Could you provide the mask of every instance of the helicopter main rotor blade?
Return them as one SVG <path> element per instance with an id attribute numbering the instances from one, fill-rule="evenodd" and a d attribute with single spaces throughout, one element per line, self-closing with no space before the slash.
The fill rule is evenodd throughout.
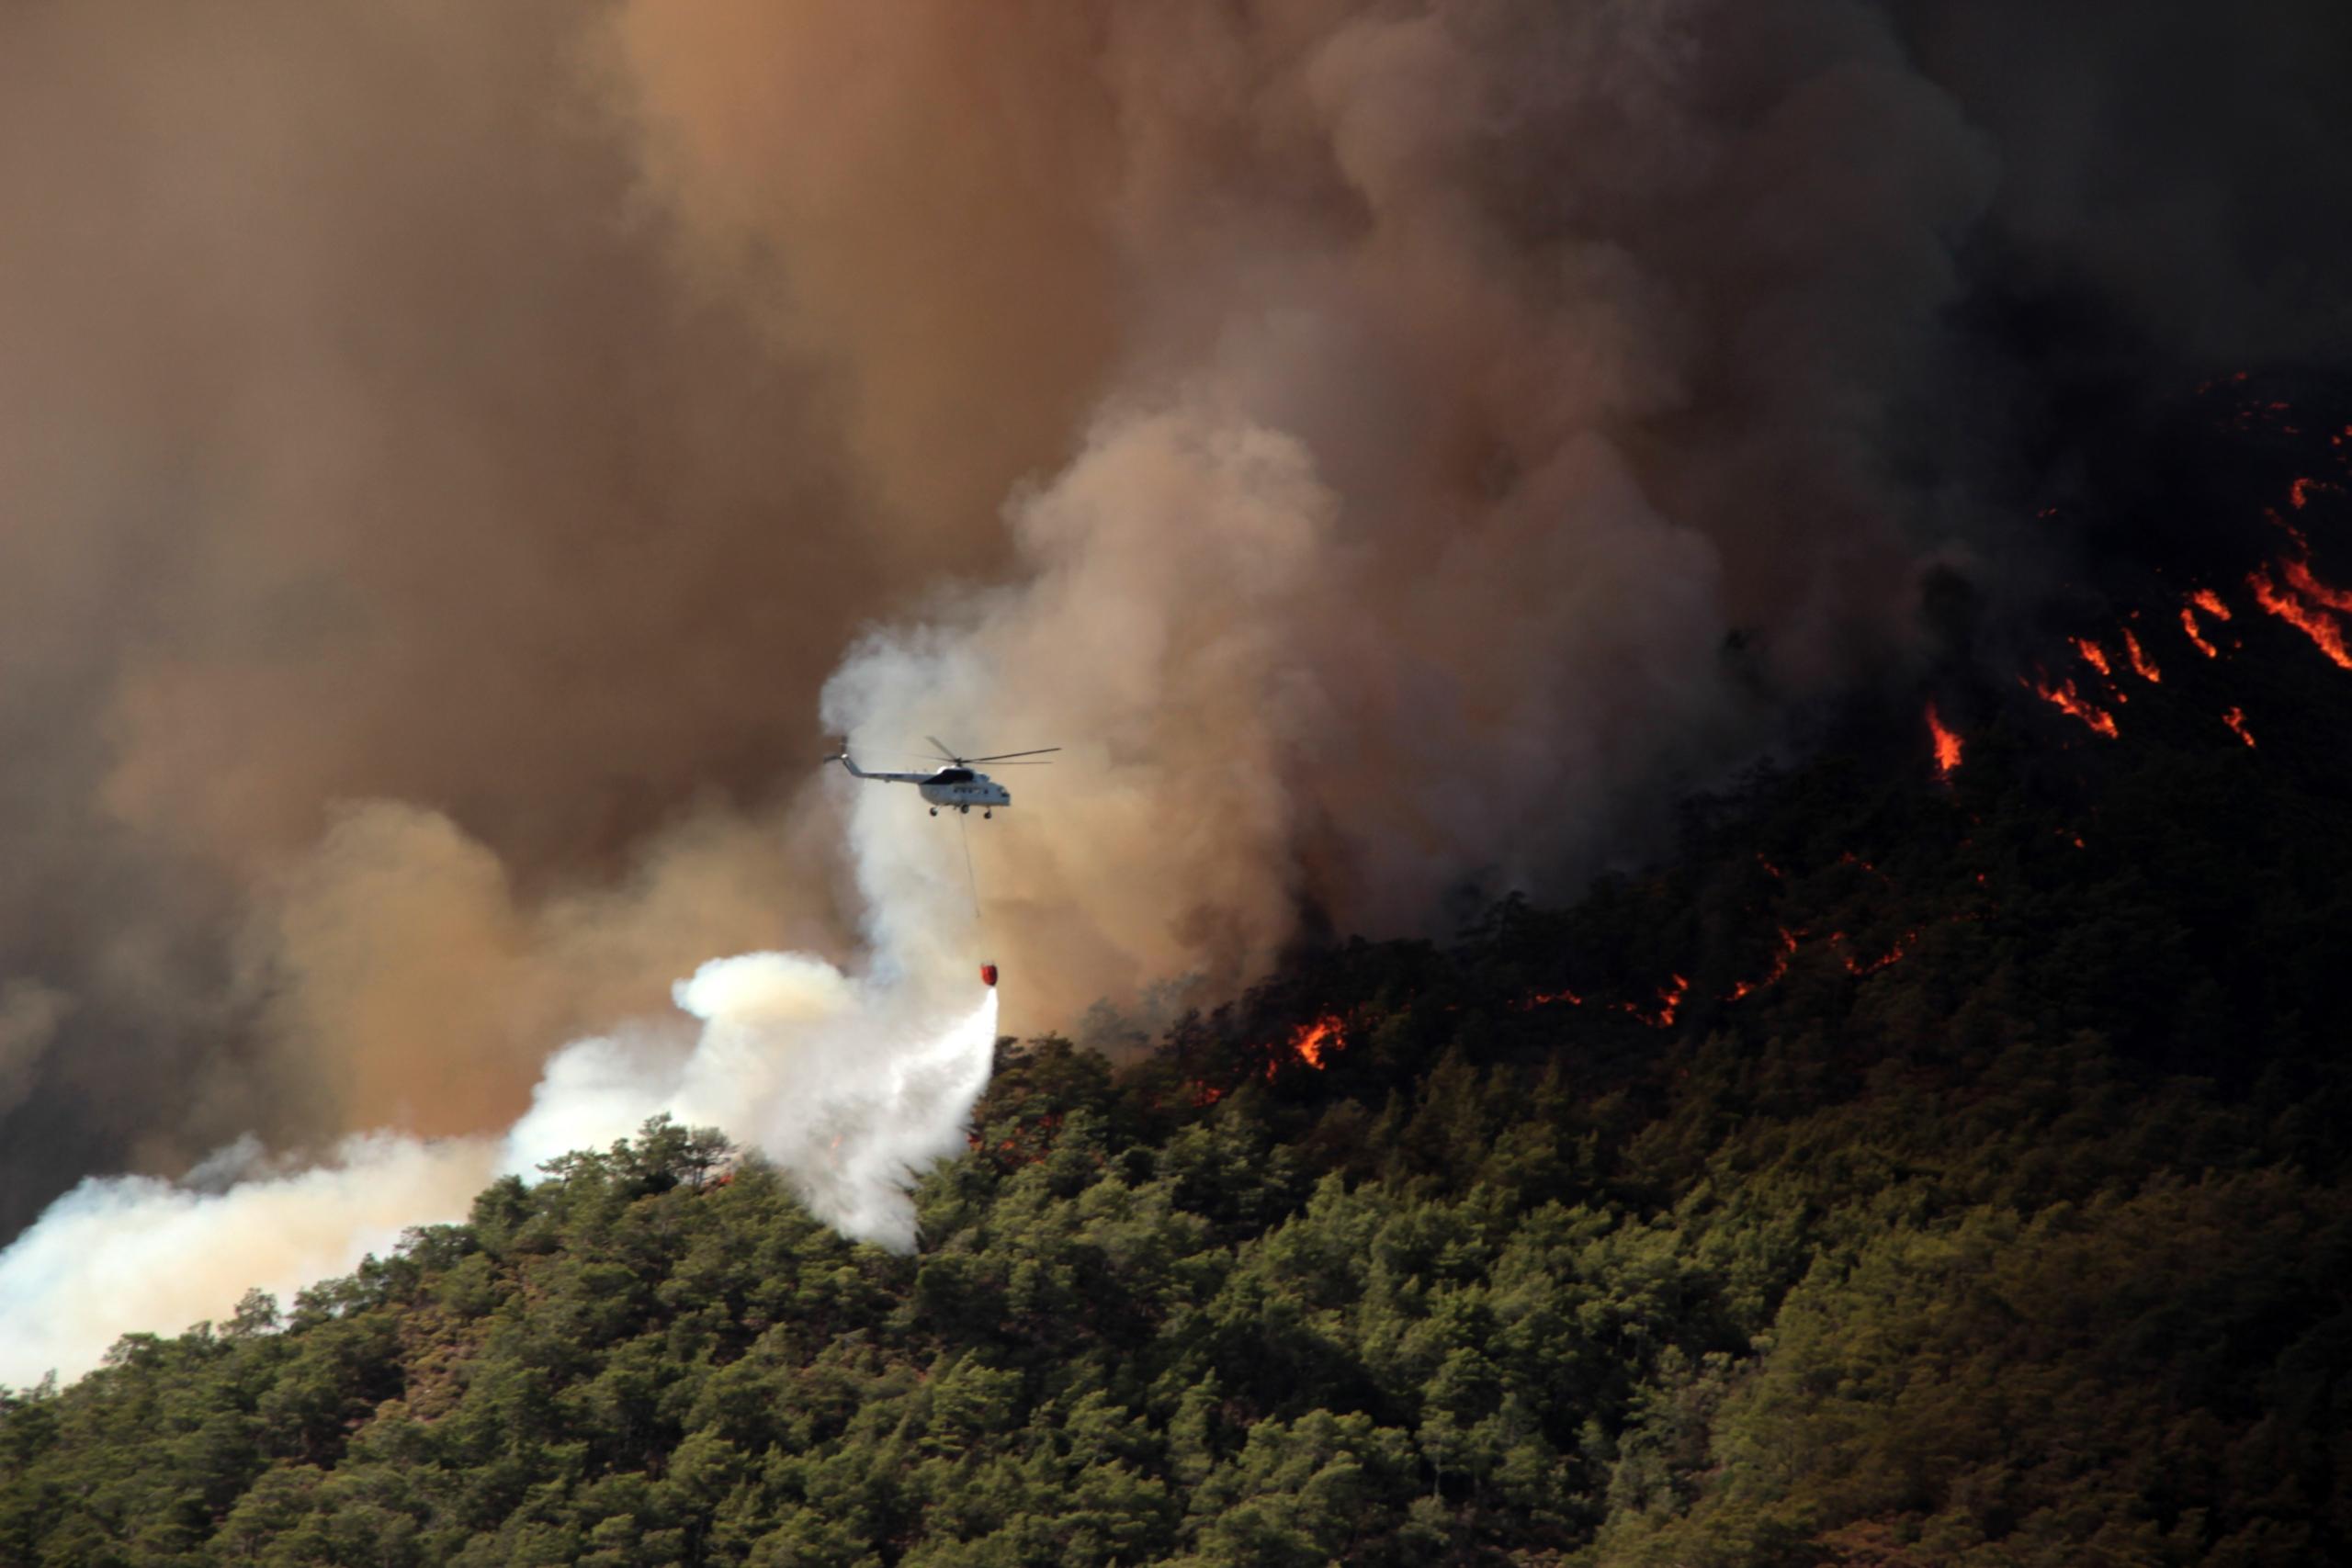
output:
<path id="1" fill-rule="evenodd" d="M 952 762 L 960 762 L 965 760 L 954 755 L 951 748 L 934 736 L 926 735 L 925 739 L 934 747 L 934 752 L 941 760 Z"/>
<path id="2" fill-rule="evenodd" d="M 1020 751 L 956 760 L 960 762 L 976 763 L 1004 761 L 1008 759 L 1036 756 L 1057 751 L 1063 749 L 1057 746 Z"/>

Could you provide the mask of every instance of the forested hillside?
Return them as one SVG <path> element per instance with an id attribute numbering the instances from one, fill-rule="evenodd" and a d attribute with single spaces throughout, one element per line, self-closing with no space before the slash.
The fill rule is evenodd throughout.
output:
<path id="1" fill-rule="evenodd" d="M 2352 1558 L 2352 1224 L 2340 1024 L 2352 881 L 2343 675 L 2286 626 L 2239 622 L 2231 653 L 2136 693 L 2118 739 L 2027 694 L 1946 692 L 1966 753 L 1944 772 L 1909 701 L 1848 716 L 1803 769 L 1694 806 L 1669 870 L 1601 884 L 1572 908 L 1502 905 L 1449 944 L 1348 944 L 1301 956 L 1241 1004 L 1184 1023 L 1125 1068 L 1055 1040 L 1008 1045 L 966 1156 L 922 1180 L 918 1256 L 851 1246 L 809 1220 L 775 1174 L 676 1126 L 481 1194 L 469 1224 L 427 1230 L 355 1276 L 175 1338 L 131 1338 L 79 1384 L 13 1395 L 0 1422 L 0 1560 L 30 1564 L 293 1563 L 2305 1563 Z M 2226 680 L 2258 747 L 2215 721 L 2212 682 Z"/>

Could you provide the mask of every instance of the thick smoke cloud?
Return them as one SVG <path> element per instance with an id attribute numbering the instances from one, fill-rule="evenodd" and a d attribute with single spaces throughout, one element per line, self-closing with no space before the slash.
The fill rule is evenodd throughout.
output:
<path id="1" fill-rule="evenodd" d="M 1451 895 L 1559 883 L 1645 847 L 1656 803 L 1776 741 L 1792 709 L 1907 659 L 1923 564 L 2030 582 L 1999 523 L 2065 364 L 2014 324 L 2038 300 L 2105 320 L 2143 368 L 2283 349 L 2345 323 L 2344 116 L 2319 7 L 2041 10 L 2018 5 L 1285 0 L 1222 6 L 848 6 L 771 0 L 405 1 L 357 10 L 227 0 L 154 14 L 28 6 L 0 16 L 0 196 L 16 220 L 0 266 L 0 1232 L 89 1172 L 171 1173 L 248 1133 L 287 1157 L 368 1132 L 492 1137 L 531 1107 L 550 1052 L 663 1016 L 673 983 L 720 953 L 812 953 L 858 985 L 916 985 L 999 957 L 1028 1028 L 1187 976 L 1207 998 L 1262 969 L 1309 913 L 1352 929 L 1428 925 Z M 932 732 L 979 750 L 1064 743 L 1062 766 L 1007 774 L 1022 804 L 968 835 L 982 905 L 972 919 L 960 824 L 930 821 L 900 788 L 809 778 L 823 721 L 883 764 Z"/>
<path id="2" fill-rule="evenodd" d="M 174 1168 L 248 1130 L 274 1145 L 391 1122 L 438 1132 L 492 1125 L 521 1109 L 540 1055 L 597 1012 L 662 1006 L 670 980 L 717 952 L 808 943 L 837 926 L 824 862 L 779 814 L 756 833 L 729 807 L 760 803 L 803 757 L 809 695 L 887 581 L 815 379 L 774 353 L 733 307 L 682 288 L 590 69 L 578 7 L 236 4 L 137 17 L 37 6 L 0 17 L 0 188 L 16 218 L 0 267 L 0 982 L 38 985 L 69 1001 L 35 1061 L 11 1032 L 16 1112 L 0 1130 L 0 1226 L 12 1229 L 85 1168 Z M 654 953 L 605 917 L 641 881 Z M 521 1010 L 484 974 L 514 962 L 535 969 Z M 374 797 L 409 804 L 336 824 L 337 802 Z M 580 967 L 521 951 L 549 927 Z M 717 853 L 718 818 L 743 841 Z"/>

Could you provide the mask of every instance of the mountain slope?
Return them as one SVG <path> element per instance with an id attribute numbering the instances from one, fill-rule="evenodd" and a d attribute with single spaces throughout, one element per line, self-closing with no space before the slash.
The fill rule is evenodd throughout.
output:
<path id="1" fill-rule="evenodd" d="M 30 1563 L 2286 1563 L 2352 1559 L 2352 1223 L 2341 956 L 2352 907 L 2352 677 L 2308 625 L 2262 607 L 2253 577 L 2303 562 L 2312 626 L 2326 626 L 2331 491 L 2289 490 L 2315 431 L 2275 450 L 2261 423 L 2243 455 L 2246 528 L 2206 554 L 2125 549 L 2006 663 L 1984 634 L 1929 684 L 1951 758 L 1908 688 L 1849 707 L 1796 768 L 1692 806 L 1672 864 L 1554 910 L 1507 902 L 1450 944 L 1352 942 L 1302 955 L 1235 1007 L 1184 1022 L 1125 1068 L 1053 1040 L 1005 1051 L 966 1157 L 924 1178 L 916 1257 L 851 1246 L 809 1220 L 777 1175 L 675 1126 L 483 1193 L 468 1225 L 431 1229 L 356 1275 L 178 1338 L 134 1337 L 83 1382 L 9 1396 L 0 1413 L 0 1560 Z"/>

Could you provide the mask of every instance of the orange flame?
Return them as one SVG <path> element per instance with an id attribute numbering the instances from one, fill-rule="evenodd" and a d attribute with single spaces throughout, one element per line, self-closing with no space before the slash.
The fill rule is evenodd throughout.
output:
<path id="1" fill-rule="evenodd" d="M 1685 976 L 1677 974 L 1670 976 L 1671 985 L 1658 993 L 1658 1009 L 1655 1014 L 1645 1016 L 1635 1003 L 1622 1004 L 1625 1010 L 1653 1027 L 1661 1029 L 1671 1026 L 1688 989 L 1689 982 Z"/>
<path id="2" fill-rule="evenodd" d="M 2190 602 L 2201 610 L 2221 621 L 2227 622 L 2233 619 L 2232 612 L 2215 592 L 2208 588 L 2201 588 L 2189 594 Z"/>
<path id="3" fill-rule="evenodd" d="M 2341 628 L 2324 610 L 2308 604 L 2290 591 L 2282 592 L 2271 580 L 2267 569 L 2258 569 L 2247 579 L 2259 606 L 2303 632 L 2339 667 L 2352 670 L 2352 649 L 2346 646 Z"/>
<path id="4" fill-rule="evenodd" d="M 2099 644 L 2090 639 L 2077 637 L 2070 639 L 2082 658 L 2104 677 L 2112 678 L 2113 671 L 2107 655 Z"/>
<path id="5" fill-rule="evenodd" d="M 1555 992 L 1541 992 L 1531 995 L 1521 1006 L 1527 1010 L 1565 1002 L 1573 1006 L 1582 1006 L 1583 998 L 1579 994 L 1566 989 Z"/>
<path id="6" fill-rule="evenodd" d="M 2218 658 L 2218 650 L 2202 637 L 2193 608 L 2184 604 L 2179 613 L 2180 623 L 2190 641 L 2210 658 Z"/>
<path id="7" fill-rule="evenodd" d="M 1287 1043 L 1290 1057 L 1315 1070 L 1323 1070 L 1328 1054 L 1344 1047 L 1343 1022 L 1338 1015 L 1327 1015 L 1312 1022 L 1297 1026 L 1293 1032 Z M 1271 1048 L 1265 1064 L 1264 1076 L 1268 1082 L 1274 1081 L 1286 1058 L 1280 1048 Z"/>
<path id="8" fill-rule="evenodd" d="M 2081 696 L 2071 678 L 2055 687 L 2049 685 L 2045 677 L 2029 686 L 2037 695 L 2083 722 L 2096 732 L 2109 738 L 2116 738 L 2120 732 L 2113 716 Z"/>
<path id="9" fill-rule="evenodd" d="M 1939 777 L 1948 779 L 1962 761 L 1963 744 L 1961 737 L 1941 722 L 1933 703 L 1926 705 L 1925 716 L 1931 736 Z"/>
<path id="10" fill-rule="evenodd" d="M 2133 670 L 2143 678 L 2153 683 L 2161 683 L 2161 672 L 2146 654 L 2135 636 L 2129 628 L 2124 628 L 2121 634 L 2127 655 Z"/>
<path id="11" fill-rule="evenodd" d="M 2256 743 L 2245 724 L 2243 711 L 2240 707 L 2233 706 L 2223 716 L 2224 721 L 2250 749 L 2256 747 Z"/>
<path id="12" fill-rule="evenodd" d="M 1308 1025 L 1302 1025 L 1294 1033 L 1291 1043 L 1295 1055 L 1309 1067 L 1319 1070 L 1324 1067 L 1327 1050 L 1336 1051 L 1344 1047 L 1341 1021 L 1337 1016 L 1327 1016 Z"/>
<path id="13" fill-rule="evenodd" d="M 1770 972 L 1758 981 L 1738 981 L 1724 999 L 1735 1001 L 1778 983 L 1786 975 L 1790 959 L 1798 948 L 1798 936 L 1786 928 L 1779 928 L 1780 947 Z"/>
<path id="14" fill-rule="evenodd" d="M 2343 612 L 2352 612 L 2352 594 L 2322 582 L 2310 570 L 2307 558 L 2283 562 L 2282 569 L 2290 587 L 2299 592 L 2332 609 Z"/>
<path id="15" fill-rule="evenodd" d="M 2312 493 L 2319 491 L 2341 492 L 2342 487 L 2333 483 L 2310 478 L 2298 478 L 2290 484 L 2290 503 L 2295 510 L 2301 510 L 2306 507 Z"/>
<path id="16" fill-rule="evenodd" d="M 1849 953 L 1843 959 L 1849 973 L 1858 976 L 1866 976 L 1885 968 L 1900 961 L 1918 939 L 1919 933 L 1916 931 L 1905 933 L 1898 939 L 1893 948 L 1881 957 L 1869 961 L 1859 960 Z"/>

